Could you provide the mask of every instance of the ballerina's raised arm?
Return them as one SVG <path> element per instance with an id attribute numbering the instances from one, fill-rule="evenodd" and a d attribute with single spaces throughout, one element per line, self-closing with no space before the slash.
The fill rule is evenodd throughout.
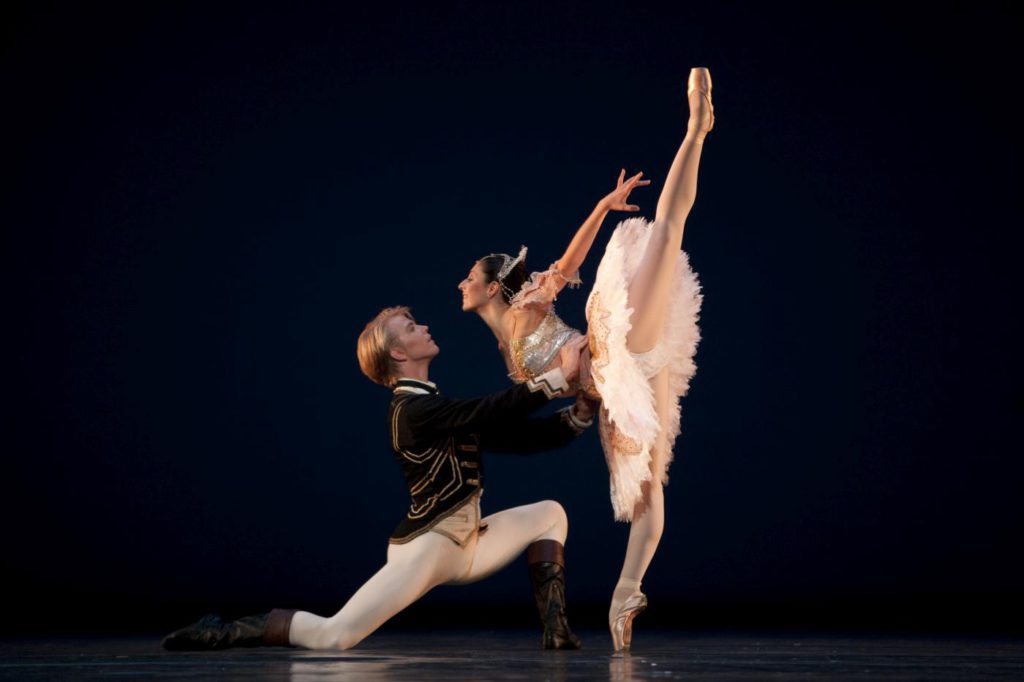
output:
<path id="1" fill-rule="evenodd" d="M 505 319 L 505 328 L 511 330 L 510 338 L 522 337 L 534 332 L 550 310 L 552 303 L 563 288 L 568 284 L 579 284 L 578 271 L 586 257 L 607 214 L 611 211 L 637 212 L 640 207 L 628 203 L 631 192 L 637 187 L 650 184 L 650 180 L 644 180 L 642 171 L 627 179 L 622 168 L 615 189 L 599 201 L 591 213 L 574 235 L 563 256 L 546 270 L 535 272 L 514 292 L 509 292 L 509 307 L 502 312 Z M 525 254 L 525 248 L 515 260 L 520 261 Z"/>
<path id="2" fill-rule="evenodd" d="M 587 255 L 605 218 L 610 211 L 619 211 L 634 212 L 639 211 L 639 206 L 628 203 L 630 194 L 635 187 L 650 185 L 650 180 L 643 180 L 643 171 L 627 179 L 625 169 L 621 169 L 615 189 L 599 201 L 590 215 L 575 233 L 563 256 L 556 262 L 556 267 L 561 276 L 558 280 L 556 294 L 567 282 L 572 281 Z"/>

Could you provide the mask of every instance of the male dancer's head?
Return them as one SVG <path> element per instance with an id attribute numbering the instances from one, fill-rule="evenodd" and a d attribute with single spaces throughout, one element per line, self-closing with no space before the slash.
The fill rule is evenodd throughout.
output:
<path id="1" fill-rule="evenodd" d="M 416 323 L 407 306 L 397 306 L 384 309 L 366 325 L 357 342 L 357 355 L 362 372 L 374 382 L 388 387 L 401 377 L 427 380 L 430 361 L 439 354 L 440 349 L 430 336 L 428 326 Z"/>

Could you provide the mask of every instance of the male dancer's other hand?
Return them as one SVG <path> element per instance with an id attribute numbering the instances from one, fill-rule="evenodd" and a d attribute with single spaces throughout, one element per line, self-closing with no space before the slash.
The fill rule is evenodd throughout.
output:
<path id="1" fill-rule="evenodd" d="M 573 408 L 576 418 L 584 422 L 591 421 L 599 408 L 601 402 L 588 398 L 585 393 L 579 392 L 577 395 L 575 404 Z"/>
<path id="2" fill-rule="evenodd" d="M 560 350 L 560 365 L 564 376 L 567 383 L 574 383 L 579 377 L 581 354 L 583 350 L 587 345 L 589 338 L 585 335 L 581 335 L 575 339 L 564 344 Z"/>

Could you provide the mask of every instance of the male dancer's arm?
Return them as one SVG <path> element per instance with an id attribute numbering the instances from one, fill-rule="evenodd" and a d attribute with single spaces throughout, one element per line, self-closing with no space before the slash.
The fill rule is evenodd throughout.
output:
<path id="1" fill-rule="evenodd" d="M 556 368 L 531 380 L 479 398 L 469 399 L 453 399 L 438 395 L 413 395 L 394 405 L 392 415 L 393 437 L 397 446 L 404 447 L 447 436 L 471 433 L 478 433 L 501 428 L 505 422 L 522 423 L 526 416 L 547 404 L 552 399 L 560 396 L 569 387 L 560 368 Z"/>

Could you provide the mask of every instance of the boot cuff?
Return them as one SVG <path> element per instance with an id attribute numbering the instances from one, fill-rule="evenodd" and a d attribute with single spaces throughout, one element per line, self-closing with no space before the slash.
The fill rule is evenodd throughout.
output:
<path id="1" fill-rule="evenodd" d="M 564 568 L 564 549 L 563 544 L 555 540 L 540 540 L 530 544 L 527 549 L 527 561 L 528 565 L 540 563 L 554 563 Z"/>
<path id="2" fill-rule="evenodd" d="M 263 644 L 266 646 L 291 646 L 289 638 L 290 625 L 293 617 L 297 610 L 293 609 L 273 609 L 269 615 L 263 635 Z"/>

